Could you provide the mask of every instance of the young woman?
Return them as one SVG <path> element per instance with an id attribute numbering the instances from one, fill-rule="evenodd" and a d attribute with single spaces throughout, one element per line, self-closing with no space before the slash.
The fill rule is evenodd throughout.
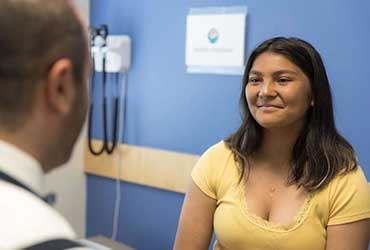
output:
<path id="1" fill-rule="evenodd" d="M 229 137 L 207 150 L 192 171 L 192 180 L 183 205 L 174 250 L 208 250 L 213 231 L 217 235 L 213 250 L 268 250 L 272 249 L 293 250 L 367 250 L 370 233 L 370 191 L 365 177 L 358 163 L 352 147 L 338 132 L 335 127 L 331 94 L 327 75 L 320 55 L 310 44 L 300 39 L 277 37 L 264 42 L 253 51 L 246 66 L 241 97 L 242 123 L 239 129 Z"/>

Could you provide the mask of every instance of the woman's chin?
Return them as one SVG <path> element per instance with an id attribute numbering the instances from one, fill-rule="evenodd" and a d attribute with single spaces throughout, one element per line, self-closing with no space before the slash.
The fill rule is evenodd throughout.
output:
<path id="1" fill-rule="evenodd" d="M 267 129 L 272 129 L 281 128 L 285 127 L 286 124 L 282 121 L 281 120 L 277 120 L 273 119 L 275 120 L 257 120 L 257 122 L 262 128 Z"/>

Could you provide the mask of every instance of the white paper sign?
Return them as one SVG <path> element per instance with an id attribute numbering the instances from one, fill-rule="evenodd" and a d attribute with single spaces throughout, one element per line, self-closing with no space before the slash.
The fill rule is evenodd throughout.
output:
<path id="1" fill-rule="evenodd" d="M 207 14 L 188 15 L 187 20 L 186 47 L 186 64 L 188 67 L 198 66 L 210 68 L 215 67 L 219 69 L 223 67 L 229 68 L 232 67 L 243 68 L 245 57 L 245 40 L 246 18 L 246 13 L 223 13 L 217 14 L 205 13 Z M 197 72 L 200 73 L 207 73 L 205 72 Z"/>

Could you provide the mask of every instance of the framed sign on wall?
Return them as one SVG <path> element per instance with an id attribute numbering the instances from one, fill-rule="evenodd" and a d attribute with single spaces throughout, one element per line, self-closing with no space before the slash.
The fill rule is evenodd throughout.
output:
<path id="1" fill-rule="evenodd" d="M 186 64 L 188 73 L 200 73 L 225 74 L 242 75 L 244 70 L 245 50 L 246 19 L 247 15 L 247 7 L 243 6 L 235 7 L 218 7 L 190 9 L 187 19 L 186 36 Z"/>

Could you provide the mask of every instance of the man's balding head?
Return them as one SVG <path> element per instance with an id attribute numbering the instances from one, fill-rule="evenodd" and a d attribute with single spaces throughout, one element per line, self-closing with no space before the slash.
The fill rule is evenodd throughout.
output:
<path id="1" fill-rule="evenodd" d="M 85 32 L 79 17 L 69 1 L 65 0 L 0 0 L 0 28 L 1 32 L 0 41 L 0 127 L 14 132 L 31 115 L 37 86 L 48 77 L 48 73 L 55 62 L 63 58 L 69 59 L 73 66 L 73 76 L 77 84 L 83 81 L 88 52 Z"/>

